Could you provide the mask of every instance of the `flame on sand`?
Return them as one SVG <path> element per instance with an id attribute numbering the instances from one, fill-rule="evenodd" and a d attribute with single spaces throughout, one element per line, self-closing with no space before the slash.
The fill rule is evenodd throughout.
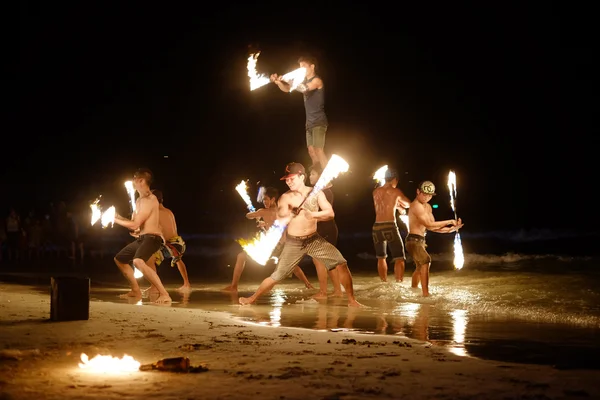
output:
<path id="1" fill-rule="evenodd" d="M 256 67 L 257 65 L 257 60 L 260 53 L 261 52 L 250 54 L 247 64 L 248 75 L 250 82 L 250 90 L 252 91 L 270 83 L 270 78 L 264 74 L 258 74 Z M 290 92 L 296 89 L 299 84 L 302 83 L 306 75 L 306 68 L 301 67 L 282 76 L 282 80 L 290 84 Z"/>
<path id="2" fill-rule="evenodd" d="M 78 364 L 81 369 L 86 369 L 92 372 L 105 373 L 122 373 L 138 371 L 141 364 L 132 357 L 125 354 L 121 359 L 107 355 L 97 355 L 90 360 L 86 354 L 82 353 L 80 357 L 82 362 Z"/>
<path id="3" fill-rule="evenodd" d="M 385 174 L 388 169 L 388 165 L 384 165 L 384 166 L 380 168 L 374 173 L 373 178 L 373 179 L 377 181 L 380 187 L 384 185 L 385 183 Z M 399 216 L 400 220 L 404 223 L 407 229 L 409 229 L 409 222 L 408 215 L 406 214 L 400 214 Z"/>
<path id="4" fill-rule="evenodd" d="M 259 232 L 255 238 L 250 240 L 241 239 L 238 241 L 246 253 L 254 260 L 261 265 L 265 265 L 270 258 L 273 251 L 281 239 L 287 225 L 281 225 L 278 220 L 265 232 Z M 316 195 L 334 179 L 341 173 L 348 171 L 349 165 L 344 159 L 334 154 L 331 157 L 327 165 L 323 171 L 319 179 L 309 194 L 306 199 L 307 200 Z"/>
<path id="5" fill-rule="evenodd" d="M 454 242 L 454 265 L 456 269 L 460 270 L 464 265 L 464 256 L 463 251 L 462 244 L 459 232 L 457 231 L 455 235 Z M 456 176 L 454 172 L 450 170 L 448 178 L 448 186 L 450 194 L 450 204 L 452 209 L 455 214 L 455 219 L 457 219 L 456 210 L 455 197 L 456 199 Z"/>
<path id="6" fill-rule="evenodd" d="M 245 181 L 242 180 L 235 188 L 246 204 L 247 208 L 250 212 L 254 212 L 256 211 L 253 205 L 250 197 L 248 194 L 248 189 Z"/>

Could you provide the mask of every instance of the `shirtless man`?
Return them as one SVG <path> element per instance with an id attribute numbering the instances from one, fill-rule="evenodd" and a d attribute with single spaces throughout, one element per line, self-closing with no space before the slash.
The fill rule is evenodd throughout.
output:
<path id="1" fill-rule="evenodd" d="M 415 263 L 416 267 L 415 271 L 412 276 L 412 288 L 417 289 L 420 281 L 424 298 L 429 296 L 428 284 L 429 282 L 429 270 L 431 262 L 431 258 L 426 250 L 425 235 L 427 230 L 439 233 L 450 233 L 455 232 L 463 226 L 461 219 L 453 220 L 435 221 L 432 211 L 432 207 L 428 203 L 436 193 L 434 184 L 428 180 L 420 183 L 416 191 L 416 197 L 410 205 L 408 214 L 409 220 L 409 233 L 406 239 L 407 252 L 411 255 Z"/>
<path id="2" fill-rule="evenodd" d="M 168 303 L 172 301 L 156 272 L 145 263 L 159 250 L 162 244 L 161 231 L 159 223 L 159 204 L 155 195 L 151 193 L 150 186 L 152 179 L 152 173 L 147 169 L 139 169 L 133 176 L 133 187 L 140 194 L 136 202 L 136 211 L 131 220 L 115 214 L 115 223 L 133 231 L 139 230 L 139 236 L 136 240 L 125 247 L 115 256 L 114 261 L 131 285 L 131 291 L 121 297 L 132 297 L 141 298 L 142 294 L 138 283 L 134 276 L 134 271 L 128 264 L 132 263 L 154 287 L 158 289 L 159 295 L 155 303 Z"/>
<path id="3" fill-rule="evenodd" d="M 265 191 L 263 199 L 264 208 L 259 209 L 254 212 L 247 212 L 246 218 L 251 219 L 255 219 L 260 222 L 258 226 L 262 229 L 267 230 L 272 226 L 276 219 L 278 191 L 276 188 L 268 187 Z M 238 284 L 244 269 L 247 258 L 246 251 L 241 251 L 237 256 L 231 284 L 221 290 L 236 292 L 238 288 Z M 310 289 L 314 288 L 305 275 L 300 266 L 294 267 L 294 275 L 305 283 L 306 288 Z M 279 257 L 283 247 L 283 242 L 280 242 L 273 252 L 271 257 Z"/>
<path id="4" fill-rule="evenodd" d="M 239 297 L 239 303 L 243 305 L 254 303 L 262 294 L 272 289 L 275 284 L 291 274 L 294 268 L 305 255 L 322 262 L 328 270 L 337 269 L 339 274 L 340 281 L 346 292 L 349 306 L 360 307 L 354 296 L 352 278 L 346 261 L 337 248 L 320 236 L 317 232 L 317 222 L 334 218 L 334 210 L 321 190 L 314 196 L 308 197 L 313 188 L 305 185 L 306 172 L 304 166 L 298 163 L 289 163 L 286 168 L 286 175 L 280 179 L 285 180 L 290 190 L 281 196 L 278 203 L 276 224 L 287 227 L 285 243 L 276 268 L 272 275 L 264 280 L 252 297 Z"/>
<path id="5" fill-rule="evenodd" d="M 162 204 L 164 200 L 162 191 L 153 189 L 153 193 L 156 197 L 159 203 L 159 220 L 161 230 L 165 243 L 158 252 L 155 253 L 155 257 L 152 257 L 148 265 L 156 270 L 156 265 L 160 265 L 165 258 L 171 258 L 171 267 L 177 266 L 179 271 L 183 279 L 183 285 L 176 290 L 183 292 L 191 292 L 192 290 L 185 263 L 181 260 L 186 249 L 186 245 L 181 236 L 178 235 L 176 221 L 173 212 Z"/>
<path id="6" fill-rule="evenodd" d="M 392 169 L 388 169 L 385 174 L 385 184 L 377 188 L 373 191 L 373 199 L 376 216 L 376 220 L 372 229 L 372 235 L 377 259 L 378 273 L 382 282 L 387 282 L 387 273 L 388 269 L 386 248 L 389 247 L 394 265 L 395 282 L 402 282 L 405 268 L 405 258 L 404 245 L 397 226 L 395 217 L 397 208 L 402 215 L 410 205 L 410 200 L 397 188 L 398 180 L 397 172 Z"/>

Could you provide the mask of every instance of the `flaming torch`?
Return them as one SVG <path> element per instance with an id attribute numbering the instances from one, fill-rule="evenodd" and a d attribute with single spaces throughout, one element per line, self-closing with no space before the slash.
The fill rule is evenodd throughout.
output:
<path id="1" fill-rule="evenodd" d="M 250 90 L 252 91 L 270 83 L 270 79 L 266 75 L 258 73 L 256 67 L 257 63 L 257 59 L 260 53 L 259 51 L 258 53 L 250 54 L 247 65 L 248 75 L 250 79 Z M 296 89 L 301 82 L 303 81 L 306 75 L 306 68 L 301 67 L 282 76 L 280 80 L 287 82 L 290 86 L 290 92 Z"/>
<path id="2" fill-rule="evenodd" d="M 90 206 L 92 213 L 91 220 L 91 224 L 92 226 L 98 221 L 101 219 L 102 212 L 99 206 L 100 197 L 98 197 Z"/>
<path id="3" fill-rule="evenodd" d="M 252 91 L 269 83 L 270 81 L 269 77 L 268 77 L 263 74 L 258 74 L 256 68 L 257 63 L 257 59 L 260 53 L 259 51 L 258 53 L 252 54 L 248 57 L 247 70 L 248 68 L 248 75 L 250 79 L 250 90 Z"/>
<path id="4" fill-rule="evenodd" d="M 254 260 L 261 265 L 265 265 L 276 246 L 279 242 L 287 226 L 282 224 L 277 219 L 274 224 L 265 232 L 260 232 L 254 239 L 247 241 L 242 239 L 238 241 L 246 253 Z M 319 179 L 309 194 L 297 209 L 300 209 L 306 200 L 316 195 L 341 173 L 348 171 L 349 167 L 348 163 L 342 158 L 334 154 L 331 157 L 327 165 L 323 171 Z"/>
<path id="5" fill-rule="evenodd" d="M 457 270 L 463 269 L 464 261 L 464 257 L 460 235 L 457 230 L 454 240 L 454 265 Z M 455 216 L 455 219 L 457 219 L 456 206 L 456 176 L 454 172 L 450 170 L 448 178 L 448 186 L 450 194 L 450 204 Z"/>
<path id="6" fill-rule="evenodd" d="M 252 204 L 252 202 L 248 193 L 248 189 L 245 181 L 242 180 L 235 188 L 246 204 L 247 208 L 250 212 L 256 212 L 255 208 Z"/>
<path id="7" fill-rule="evenodd" d="M 385 165 L 384 166 L 378 169 L 373 176 L 373 179 L 376 180 L 380 187 L 384 185 L 385 183 L 385 176 L 387 169 L 388 171 L 388 167 L 389 166 Z M 399 216 L 400 220 L 404 223 L 408 231 L 409 229 L 409 219 L 407 214 L 400 214 Z"/>
<path id="8" fill-rule="evenodd" d="M 132 181 L 126 181 L 124 184 L 130 198 L 130 203 L 132 211 L 132 215 L 136 210 L 135 193 L 135 189 L 134 189 Z"/>
<path id="9" fill-rule="evenodd" d="M 114 226 L 114 222 L 115 216 L 116 211 L 114 206 L 112 206 L 102 213 L 101 220 L 102 227 L 104 228 L 108 227 L 109 223 L 110 224 L 112 228 Z"/>

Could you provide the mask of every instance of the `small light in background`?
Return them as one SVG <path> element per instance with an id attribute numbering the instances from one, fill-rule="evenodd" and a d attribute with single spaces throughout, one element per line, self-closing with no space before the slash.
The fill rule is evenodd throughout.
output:
<path id="1" fill-rule="evenodd" d="M 434 204 L 433 203 L 432 208 L 437 209 L 438 208 L 438 204 Z"/>
<path id="2" fill-rule="evenodd" d="M 164 155 L 163 158 L 165 158 L 165 159 L 170 157 L 168 155 Z"/>

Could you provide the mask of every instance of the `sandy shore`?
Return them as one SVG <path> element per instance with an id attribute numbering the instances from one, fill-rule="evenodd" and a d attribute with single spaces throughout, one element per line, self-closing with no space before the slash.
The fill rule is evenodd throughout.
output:
<path id="1" fill-rule="evenodd" d="M 600 398 L 599 371 L 559 370 L 546 366 L 503 363 L 460 357 L 423 343 L 397 337 L 363 335 L 339 332 L 322 332 L 249 325 L 233 320 L 226 314 L 164 306 L 142 306 L 92 302 L 89 321 L 49 322 L 50 298 L 24 286 L 0 283 L 0 399 L 119 399 L 146 398 L 169 399 L 336 399 L 395 398 L 418 399 L 444 398 L 453 399 L 537 399 Z M 166 357 L 189 356 L 193 365 L 206 364 L 208 371 L 199 373 L 138 372 L 125 374 L 95 374 L 78 368 L 81 352 L 92 357 L 100 353 L 121 357 L 126 353 L 142 363 L 150 363 Z"/>

